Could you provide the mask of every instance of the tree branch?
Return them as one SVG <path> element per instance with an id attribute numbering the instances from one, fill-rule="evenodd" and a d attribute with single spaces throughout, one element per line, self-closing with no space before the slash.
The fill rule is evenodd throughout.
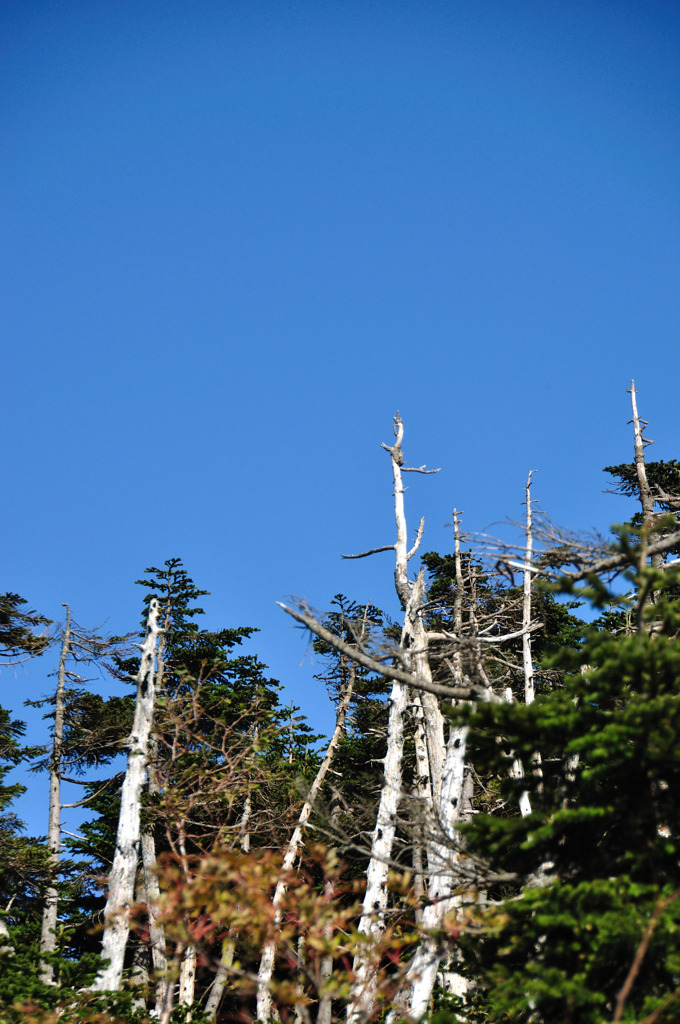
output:
<path id="1" fill-rule="evenodd" d="M 395 550 L 395 544 L 378 547 L 356 554 L 346 554 L 340 555 L 344 559 L 356 559 L 363 558 L 376 553 Z"/>
<path id="2" fill-rule="evenodd" d="M 362 666 L 383 676 L 432 694 L 453 699 L 495 701 L 500 700 L 494 692 L 477 687 L 449 687 L 434 683 L 400 669 L 382 664 L 374 658 L 337 637 L 311 616 L 296 610 L 280 602 L 276 602 L 284 611 L 324 641 Z"/>

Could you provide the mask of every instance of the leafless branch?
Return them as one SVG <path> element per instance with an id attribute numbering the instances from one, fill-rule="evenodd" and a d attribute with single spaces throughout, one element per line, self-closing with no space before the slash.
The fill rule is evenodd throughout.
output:
<path id="1" fill-rule="evenodd" d="M 380 663 L 376 658 L 341 640 L 323 626 L 312 616 L 287 606 L 281 602 L 276 602 L 284 611 L 324 641 L 362 666 L 381 675 L 417 689 L 439 696 L 461 700 L 500 700 L 493 692 L 479 687 L 449 687 L 434 683 L 400 669 Z"/>
<path id="2" fill-rule="evenodd" d="M 421 517 L 419 526 L 413 547 L 407 552 L 406 558 L 408 562 L 417 551 L 421 542 L 423 534 L 425 522 L 425 517 Z"/>
<path id="3" fill-rule="evenodd" d="M 543 627 L 543 623 L 538 621 L 531 624 L 525 629 L 523 628 L 514 632 L 497 636 L 487 636 L 477 633 L 474 637 L 468 638 L 461 638 L 447 631 L 439 632 L 428 632 L 428 639 L 448 640 L 460 644 L 474 644 L 481 641 L 486 643 L 495 644 L 519 638 L 523 636 L 531 633 Z"/>
<path id="4" fill-rule="evenodd" d="M 395 544 L 387 545 L 375 548 L 356 554 L 344 554 L 340 556 L 344 559 L 356 559 L 363 558 L 376 553 L 395 550 Z"/>
<path id="5" fill-rule="evenodd" d="M 657 901 L 633 960 L 623 985 L 617 996 L 613 1024 L 618 1024 L 622 1019 L 625 1005 L 650 943 L 652 935 L 663 912 L 680 897 L 680 889 L 676 889 L 669 897 Z"/>

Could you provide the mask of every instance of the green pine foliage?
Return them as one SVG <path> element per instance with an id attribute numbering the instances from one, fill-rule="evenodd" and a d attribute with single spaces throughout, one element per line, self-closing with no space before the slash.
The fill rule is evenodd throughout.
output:
<path id="1" fill-rule="evenodd" d="M 647 609 L 648 627 L 626 634 L 592 627 L 578 652 L 561 648 L 550 663 L 565 675 L 561 688 L 539 695 L 533 705 L 501 704 L 479 706 L 471 716 L 473 762 L 498 775 L 502 797 L 514 807 L 521 789 L 529 791 L 533 811 L 529 817 L 477 815 L 466 829 L 466 842 L 488 882 L 487 903 L 462 940 L 469 972 L 477 981 L 472 1020 L 590 1024 L 612 1020 L 647 930 L 653 926 L 642 968 L 636 973 L 619 1020 L 635 1022 L 656 1011 L 658 1022 L 677 1020 L 676 992 L 680 966 L 680 870 L 678 856 L 680 812 L 673 796 L 680 783 L 680 649 L 677 642 L 680 606 L 664 594 L 677 588 L 677 570 L 653 574 L 659 601 Z M 507 775 L 511 756 L 520 757 L 527 769 L 524 780 Z M 634 578 L 638 592 L 646 581 Z"/>
<path id="2" fill-rule="evenodd" d="M 628 566 L 616 582 L 592 575 L 579 590 L 566 580 L 534 590 L 531 616 L 543 625 L 531 636 L 536 700 L 524 705 L 521 637 L 485 649 L 478 640 L 520 630 L 523 590 L 468 550 L 462 554 L 460 579 L 452 556 L 431 552 L 421 557 L 428 576 L 427 628 L 453 633 L 461 672 L 473 680 L 483 655 L 485 676 L 498 699 L 446 708 L 450 723 L 469 722 L 467 771 L 474 775 L 473 813 L 455 847 L 467 907 L 442 933 L 442 942 L 455 944 L 471 987 L 465 1005 L 440 993 L 433 1012 L 436 1024 L 672 1024 L 680 1014 L 680 566 L 650 567 L 645 546 L 677 527 L 680 461 L 649 463 L 646 472 L 662 515 L 646 524 L 639 514 L 615 532 L 614 550 L 627 554 Z M 156 596 L 163 626 L 157 710 L 142 828 L 154 837 L 166 906 L 195 880 L 206 855 L 221 853 L 234 864 L 242 853 L 264 869 L 260 909 L 268 904 L 272 853 L 285 845 L 317 768 L 319 740 L 294 705 L 281 705 L 279 684 L 244 646 L 256 631 L 252 628 L 203 629 L 199 601 L 208 594 L 196 586 L 178 558 L 144 573 L 144 611 Z M 105 879 L 113 856 L 122 770 L 106 781 L 93 781 L 93 771 L 118 769 L 133 710 L 133 696 L 99 697 L 75 685 L 67 692 L 64 755 L 84 787 L 92 816 L 65 845 L 79 860 L 60 863 L 60 935 L 56 989 L 38 981 L 40 911 L 49 873 L 43 841 L 26 838 L 10 804 L 23 788 L 5 781 L 7 772 L 30 754 L 22 746 L 23 726 L 0 709 L 0 906 L 10 934 L 0 937 L 0 1005 L 15 1006 L 0 1021 L 68 1019 L 89 1001 L 81 992 L 97 969 Z M 354 690 L 343 736 L 309 830 L 342 858 L 336 906 L 350 914 L 363 876 L 381 785 L 390 684 L 318 639 L 313 648 L 324 664 L 316 678 L 338 702 L 352 674 Z M 360 643 L 381 658 L 388 659 L 398 631 L 380 611 L 337 594 L 322 624 L 349 645 Z M 0 646 L 6 662 L 41 652 L 48 641 L 35 633 L 47 621 L 24 609 L 21 597 L 0 596 Z M 406 743 L 395 869 L 411 869 L 418 823 L 409 803 L 414 751 L 411 737 Z M 195 1007 L 176 1011 L 173 1019 L 201 1020 L 200 1008 L 229 934 L 206 926 L 200 949 Z M 97 996 L 81 1019 L 147 1021 L 148 1013 L 130 989 L 107 1003 Z M 387 913 L 400 914 L 406 950 L 418 940 L 418 905 L 405 872 Z M 260 948 L 241 925 L 231 953 L 253 974 Z M 639 486 L 634 465 L 609 466 L 620 494 L 635 498 Z M 252 1003 L 232 984 L 219 1019 L 246 1018 Z M 136 911 L 128 965 L 146 958 L 144 907 Z M 178 920 L 167 924 L 168 952 L 181 954 L 182 935 L 196 935 L 178 909 Z M 305 973 L 292 949 L 279 950 L 278 973 L 296 972 L 302 986 Z M 534 563 L 538 567 L 575 565 L 565 546 Z M 320 861 L 303 876 L 322 900 L 326 891 Z M 350 966 L 343 944 L 353 924 L 343 919 L 333 963 Z M 137 658 L 118 657 L 115 672 L 129 683 L 138 669 Z M 385 953 L 396 989 L 409 960 Z M 434 680 L 450 684 L 451 668 L 444 657 L 433 661 Z M 575 614 L 586 600 L 596 616 L 588 625 Z M 527 792 L 532 813 L 519 815 L 519 797 Z M 343 993 L 334 995 L 334 1020 L 343 1013 Z M 299 1020 L 315 1011 L 313 1000 L 299 1011 Z M 176 894 L 162 879 L 175 878 Z M 200 912 L 208 923 L 214 907 Z"/>
<path id="3" fill-rule="evenodd" d="M 26 610 L 23 606 L 28 603 L 25 599 L 14 593 L 8 592 L 0 595 L 0 664 L 15 663 L 43 653 L 50 643 L 50 639 L 43 631 L 50 624 L 50 620 L 33 611 Z M 42 628 L 42 633 L 36 633 L 36 628 Z"/>
<path id="4" fill-rule="evenodd" d="M 389 686 L 383 678 L 358 665 L 354 669 L 354 686 L 343 733 L 335 756 L 326 790 L 321 834 L 326 835 L 331 843 L 342 849 L 350 864 L 350 872 L 357 876 L 364 870 L 367 848 L 366 836 L 373 827 L 382 783 L 381 762 L 384 757 Z M 390 626 L 383 612 L 372 604 L 362 605 L 341 594 L 336 594 L 331 603 L 331 611 L 323 618 L 323 626 L 347 643 L 354 644 L 364 633 L 378 644 L 384 643 Z M 315 653 L 324 659 L 323 670 L 314 677 L 326 687 L 334 704 L 339 701 L 347 683 L 350 670 L 349 658 L 317 638 L 313 644 Z"/>

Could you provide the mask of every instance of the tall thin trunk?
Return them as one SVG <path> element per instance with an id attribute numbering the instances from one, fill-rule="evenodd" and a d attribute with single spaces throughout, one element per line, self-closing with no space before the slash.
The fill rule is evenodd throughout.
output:
<path id="1" fill-rule="evenodd" d="M 141 836 L 141 848 L 145 895 L 149 928 L 149 939 L 153 970 L 156 981 L 156 1008 L 164 1006 L 166 993 L 168 964 L 164 929 L 158 918 L 158 906 L 160 898 L 160 888 L 156 872 L 156 857 L 155 842 L 152 832 L 144 831 Z"/>
<path id="2" fill-rule="evenodd" d="M 319 971 L 321 993 L 316 1018 L 316 1024 L 331 1024 L 333 1016 L 333 1002 L 332 997 L 328 991 L 328 987 L 333 975 L 333 953 L 328 953 L 322 958 Z M 333 897 L 334 890 L 332 882 L 328 879 L 325 884 L 325 894 L 329 899 Z M 332 926 L 329 922 L 324 928 L 324 938 L 329 944 L 332 938 Z"/>
<path id="3" fill-rule="evenodd" d="M 132 1005 L 133 1009 L 139 1011 L 145 1011 L 147 1006 L 147 993 L 149 981 L 150 953 L 148 945 L 142 940 L 141 936 L 134 935 L 132 939 L 131 947 L 130 981 L 135 989 Z M 136 886 L 136 903 L 141 904 L 145 898 L 145 885 L 143 871 L 138 871 Z"/>
<path id="4" fill-rule="evenodd" d="M 64 722 L 64 703 L 66 668 L 69 653 L 71 634 L 71 616 L 69 604 L 64 604 L 66 611 L 66 618 L 62 639 L 55 704 L 55 714 L 53 744 L 49 768 L 50 783 L 47 843 L 51 881 L 47 891 L 42 918 L 40 946 L 41 955 L 54 953 L 56 948 L 56 931 L 58 915 L 58 892 L 54 883 L 59 863 L 60 838 L 61 826 L 61 763 Z M 40 980 L 47 985 L 54 985 L 54 967 L 41 958 L 40 969 Z"/>
<path id="5" fill-rule="evenodd" d="M 396 681 L 391 692 L 388 722 L 386 757 L 383 762 L 384 780 L 381 792 L 375 827 L 372 835 L 371 856 L 367 870 L 365 895 L 358 930 L 373 941 L 365 952 L 356 954 L 353 967 L 354 979 L 348 1011 L 348 1021 L 355 1022 L 371 1017 L 375 994 L 374 966 L 370 947 L 380 939 L 384 930 L 384 916 L 388 900 L 387 881 L 396 826 L 397 812 L 401 796 L 403 750 L 404 742 L 404 716 L 408 702 L 408 687 Z"/>
<path id="6" fill-rule="evenodd" d="M 450 726 L 442 775 L 442 783 L 438 802 L 437 831 L 430 845 L 430 874 L 428 888 L 429 902 L 422 914 L 421 924 L 424 934 L 407 973 L 407 981 L 411 987 L 409 1016 L 416 1020 L 422 1017 L 427 1011 L 445 949 L 436 933 L 441 927 L 445 918 L 462 900 L 453 894 L 455 889 L 455 867 L 460 855 L 456 825 L 458 821 L 467 817 L 466 794 L 466 750 L 468 726 Z M 460 549 L 460 533 L 458 512 L 454 509 L 454 516 L 456 589 L 454 599 L 454 632 L 457 637 L 461 637 L 463 626 L 463 580 Z M 448 989 L 461 997 L 467 991 L 464 979 L 454 971 L 448 971 Z M 452 662 L 455 686 L 462 685 L 462 667 L 460 650 L 454 650 Z"/>
<path id="7" fill-rule="evenodd" d="M 640 570 L 642 570 L 647 562 L 647 550 L 649 543 L 649 531 L 655 519 L 655 499 L 647 477 L 645 459 L 645 448 L 653 442 L 643 437 L 643 432 L 649 424 L 638 416 L 635 383 L 633 379 L 630 387 L 634 432 L 634 456 L 638 482 L 638 490 L 642 511 L 643 524 L 641 533 L 640 560 Z M 645 606 L 656 601 L 657 593 L 650 594 L 643 587 L 637 600 L 637 631 L 641 632 L 650 625 L 645 623 Z M 664 557 L 661 553 L 652 555 L 651 564 L 658 571 L 663 567 Z"/>
<path id="8" fill-rule="evenodd" d="M 219 965 L 209 991 L 204 1010 L 205 1015 L 208 1020 L 215 1021 L 224 992 L 227 979 L 234 960 L 235 950 L 235 940 L 233 935 L 227 934 L 222 942 L 221 957 Z M 250 835 L 249 826 L 252 813 L 252 803 L 250 793 L 248 793 L 245 799 L 240 823 L 241 847 L 243 853 L 248 853 L 250 849 Z M 255 739 L 258 734 L 255 730 Z"/>
<path id="9" fill-rule="evenodd" d="M 530 469 L 526 485 L 526 519 L 525 532 L 526 536 L 523 579 L 523 612 L 522 625 L 523 633 L 522 638 L 523 668 L 525 687 L 525 703 L 529 706 L 535 699 L 534 673 L 532 651 L 532 642 L 530 629 L 532 614 L 532 574 L 531 570 L 533 554 L 533 533 L 531 487 L 532 470 Z"/>
<path id="10" fill-rule="evenodd" d="M 647 478 L 645 460 L 645 448 L 653 442 L 643 437 L 643 432 L 648 424 L 639 417 L 637 406 L 635 383 L 633 379 L 630 387 L 634 432 L 634 457 L 638 481 L 639 496 L 642 508 L 643 518 L 647 525 L 653 520 L 655 509 L 655 500 Z M 656 556 L 662 560 L 662 556 Z"/>
<path id="11" fill-rule="evenodd" d="M 220 963 L 207 998 L 204 1011 L 207 1019 L 211 1021 L 215 1020 L 225 989 L 226 982 L 233 964 L 235 953 L 235 942 L 232 935 L 227 935 L 223 941 L 222 946 Z"/>
<path id="12" fill-rule="evenodd" d="M 397 812 L 401 796 L 404 737 L 404 715 L 409 699 L 407 687 L 396 681 L 391 693 L 387 737 L 387 749 L 384 761 L 384 779 L 372 841 L 362 913 L 358 929 L 372 940 L 363 951 L 356 953 L 353 966 L 354 980 L 347 1009 L 348 1024 L 366 1020 L 373 1014 L 376 991 L 376 965 L 373 961 L 372 949 L 383 934 L 388 900 L 387 881 L 396 829 Z M 422 615 L 425 586 L 424 571 L 420 571 L 414 583 L 408 578 L 408 563 L 418 549 L 424 528 L 422 519 L 413 548 L 408 549 L 402 472 L 403 460 L 403 423 L 397 413 L 394 430 L 396 440 L 393 446 L 381 445 L 391 456 L 394 487 L 394 507 L 397 535 L 395 550 L 395 587 L 404 612 L 401 648 L 408 656 L 408 667 L 414 674 L 431 681 L 428 653 L 428 638 Z M 417 733 L 419 791 L 427 817 L 425 842 L 428 859 L 428 871 L 432 870 L 431 816 L 428 812 L 441 798 L 444 738 L 443 720 L 436 697 L 423 691 L 416 702 L 422 713 L 422 737 Z"/>
<path id="13" fill-rule="evenodd" d="M 319 969 L 320 995 L 316 1018 L 316 1024 L 331 1024 L 333 1017 L 333 1000 L 328 988 L 333 975 L 334 958 L 332 952 L 326 952 L 322 958 Z M 330 830 L 333 835 L 338 828 L 341 812 L 341 802 L 337 799 L 333 799 L 331 803 Z M 327 879 L 324 888 L 324 894 L 329 903 L 333 898 L 335 890 L 334 885 L 331 879 Z M 333 926 L 329 920 L 324 927 L 324 938 L 330 947 L 333 936 Z"/>
<path id="14" fill-rule="evenodd" d="M 532 469 L 527 477 L 526 490 L 525 552 L 524 557 L 522 619 L 522 649 L 525 703 L 528 705 L 534 702 L 535 696 L 534 673 L 531 634 L 529 630 L 532 616 L 532 583 L 533 531 L 531 485 Z M 531 814 L 532 808 L 528 792 L 524 789 L 519 796 L 519 807 L 521 815 L 525 817 Z M 511 776 L 519 779 L 524 777 L 524 769 L 521 761 L 515 759 L 509 772 Z M 512 688 L 507 688 L 506 699 L 513 701 Z M 534 758 L 536 765 L 540 765 L 540 753 L 535 753 Z"/>
<path id="15" fill-rule="evenodd" d="M 137 677 L 137 695 L 132 730 L 126 743 L 128 750 L 127 767 L 121 793 L 121 801 L 113 865 L 109 878 L 109 891 L 104 913 L 105 923 L 101 957 L 108 963 L 99 972 L 93 985 L 93 991 L 117 991 L 120 987 L 129 929 L 128 909 L 133 900 L 140 841 L 141 795 L 146 773 L 155 699 L 155 658 L 159 634 L 158 617 L 158 602 L 155 598 L 150 601 L 146 635 L 141 651 L 140 667 Z"/>
<path id="16" fill-rule="evenodd" d="M 444 950 L 442 943 L 436 932 L 442 925 L 445 917 L 460 901 L 453 894 L 456 887 L 455 866 L 459 856 L 456 824 L 464 815 L 465 765 L 467 726 L 452 728 L 449 737 L 443 775 L 439 824 L 442 834 L 437 845 L 439 862 L 433 865 L 428 892 L 429 902 L 423 911 L 422 924 L 425 933 L 416 951 L 407 975 L 407 980 L 412 986 L 409 1015 L 417 1021 L 427 1010 Z M 450 971 L 450 986 L 456 989 L 455 994 L 463 995 L 466 987 L 463 978 Z"/>
<path id="17" fill-rule="evenodd" d="M 312 814 L 315 803 L 331 764 L 344 729 L 347 711 L 353 692 L 356 670 L 353 663 L 349 670 L 348 680 L 339 702 L 336 714 L 336 725 L 324 757 L 301 810 L 296 827 L 290 839 L 283 858 L 281 875 L 275 889 L 272 904 L 275 909 L 274 924 L 276 928 L 281 920 L 281 907 L 287 888 L 287 875 L 292 869 L 303 842 L 304 831 Z M 262 955 L 257 978 L 257 1021 L 269 1021 L 272 1016 L 272 1002 L 270 986 L 275 961 L 276 943 L 273 939 L 265 944 Z"/>
<path id="18" fill-rule="evenodd" d="M 152 826 L 147 826 L 141 833 L 141 851 L 145 888 L 145 899 L 147 910 L 149 929 L 149 939 L 155 983 L 156 1011 L 159 1015 L 165 1005 L 168 993 L 168 966 L 165 930 L 159 919 L 158 909 L 160 897 L 160 888 L 156 872 L 156 845 Z M 163 626 L 159 638 L 156 659 L 155 687 L 156 697 L 162 691 L 165 669 L 164 655 L 171 622 L 172 602 L 172 590 L 169 585 L 166 599 Z M 147 768 L 147 786 L 149 794 L 155 794 L 159 792 L 156 761 L 158 747 L 157 738 L 152 731 L 149 740 L 149 754 Z"/>

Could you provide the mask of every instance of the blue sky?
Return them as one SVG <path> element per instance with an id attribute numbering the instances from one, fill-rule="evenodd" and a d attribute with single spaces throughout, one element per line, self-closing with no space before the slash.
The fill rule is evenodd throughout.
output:
<path id="1" fill-rule="evenodd" d="M 451 509 L 463 509 L 468 530 L 520 514 L 527 470 L 536 469 L 535 495 L 554 519 L 575 528 L 606 527 L 629 511 L 603 491 L 602 466 L 630 459 L 628 385 L 635 378 L 657 458 L 678 457 L 680 198 L 680 11 L 677 4 L 532 0 L 212 2 L 4 1 L 0 17 L 3 158 L 0 162 L 4 473 L 2 585 L 55 619 L 67 600 L 80 623 L 123 631 L 137 626 L 141 593 L 133 584 L 145 567 L 179 555 L 207 598 L 208 625 L 260 627 L 252 645 L 317 727 L 329 726 L 330 709 L 300 636 L 274 604 L 292 592 L 323 611 L 337 591 L 395 610 L 390 555 L 344 564 L 339 555 L 393 541 L 390 468 L 379 441 L 390 441 L 392 417 L 399 408 L 406 424 L 405 453 L 415 463 L 443 467 L 438 476 L 409 478 L 410 523 L 427 516 L 425 549 L 450 547 Z M 50 689 L 45 659 L 0 679 L 0 703 L 16 708 Z M 42 830 L 40 786 L 22 810 L 33 829 Z M 33 718 L 29 736 L 37 741 L 42 725 Z"/>

